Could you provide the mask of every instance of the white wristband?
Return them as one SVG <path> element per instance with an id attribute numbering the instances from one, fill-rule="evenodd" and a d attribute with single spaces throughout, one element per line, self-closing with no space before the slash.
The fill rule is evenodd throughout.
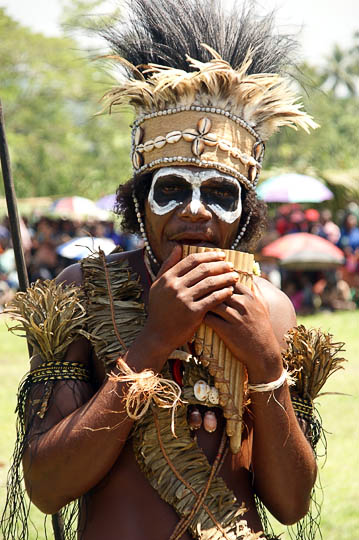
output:
<path id="1" fill-rule="evenodd" d="M 287 384 L 290 385 L 294 384 L 293 379 L 286 369 L 283 369 L 282 373 L 279 378 L 273 381 L 268 383 L 256 384 L 248 384 L 248 392 L 272 392 L 280 387 L 287 381 Z"/>

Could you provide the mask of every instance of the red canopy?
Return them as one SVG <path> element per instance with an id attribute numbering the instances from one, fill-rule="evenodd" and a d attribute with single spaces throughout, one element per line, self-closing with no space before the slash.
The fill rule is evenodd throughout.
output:
<path id="1" fill-rule="evenodd" d="M 344 255 L 343 251 L 329 241 L 316 235 L 308 233 L 295 233 L 285 235 L 272 242 L 263 248 L 261 254 L 266 257 L 270 257 L 279 259 L 281 265 L 287 268 L 309 270 L 324 269 L 343 264 L 344 260 Z"/>

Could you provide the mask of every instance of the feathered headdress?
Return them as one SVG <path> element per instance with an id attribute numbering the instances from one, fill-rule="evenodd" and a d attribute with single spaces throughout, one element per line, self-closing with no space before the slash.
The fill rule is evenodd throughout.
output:
<path id="1" fill-rule="evenodd" d="M 132 133 L 132 160 L 135 173 L 140 174 L 168 164 L 216 168 L 237 177 L 248 189 L 253 189 L 257 182 L 264 151 L 264 143 L 280 126 L 301 127 L 307 131 L 318 126 L 303 110 L 287 78 L 272 72 L 253 72 L 253 65 L 263 63 L 267 54 L 267 67 L 273 67 L 273 58 L 262 48 L 268 41 L 268 27 L 261 44 L 254 39 L 248 42 L 248 28 L 243 27 L 240 35 L 243 41 L 240 62 L 230 50 L 233 66 L 222 55 L 211 47 L 212 43 L 221 44 L 220 36 L 227 19 L 214 13 L 216 9 L 207 7 L 207 26 L 214 29 L 211 37 L 202 30 L 199 37 L 213 38 L 211 43 L 200 43 L 201 58 L 194 58 L 186 54 L 186 49 L 199 51 L 196 39 L 188 34 L 184 19 L 204 19 L 204 13 L 199 2 L 195 7 L 192 0 L 179 0 L 181 15 L 181 20 L 175 19 L 177 28 L 172 36 L 169 29 L 158 28 L 162 1 L 135 0 L 136 17 L 142 13 L 137 30 L 128 31 L 129 47 L 137 48 L 137 56 L 132 52 L 127 55 L 131 60 L 143 58 L 144 41 L 147 37 L 147 58 L 157 60 L 157 63 L 149 61 L 144 65 L 135 65 L 118 54 L 110 57 L 125 67 L 128 77 L 121 85 L 113 88 L 104 96 L 110 110 L 116 106 L 130 105 L 135 109 L 136 117 Z M 171 62 L 171 57 L 178 62 L 177 54 L 181 49 L 186 63 Z M 166 3 L 166 12 L 179 9 L 171 1 Z M 157 13 L 156 25 L 151 8 L 153 4 Z M 215 39 L 214 18 L 219 25 Z M 124 52 L 121 47 L 117 45 L 117 52 Z M 114 46 L 113 32 L 109 38 Z M 227 36 L 227 42 L 231 44 L 231 36 Z M 249 11 L 245 15 L 249 24 Z"/>

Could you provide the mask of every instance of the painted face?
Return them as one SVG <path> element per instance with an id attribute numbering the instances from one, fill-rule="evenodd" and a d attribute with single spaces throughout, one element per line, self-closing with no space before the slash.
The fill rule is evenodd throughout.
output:
<path id="1" fill-rule="evenodd" d="M 197 214 L 202 203 L 208 208 L 221 220 L 230 224 L 234 223 L 240 216 L 242 211 L 241 196 L 241 188 L 237 179 L 213 169 L 208 169 L 195 171 L 179 167 L 165 167 L 156 171 L 153 177 L 148 199 L 152 212 L 158 215 L 164 215 L 190 200 L 190 209 L 193 214 Z"/>

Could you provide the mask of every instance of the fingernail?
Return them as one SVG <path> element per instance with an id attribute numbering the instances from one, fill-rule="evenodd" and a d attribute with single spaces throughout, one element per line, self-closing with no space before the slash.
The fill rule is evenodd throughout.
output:
<path id="1" fill-rule="evenodd" d="M 230 270 L 232 271 L 234 268 L 234 267 L 233 263 L 229 262 L 227 263 Z"/>

